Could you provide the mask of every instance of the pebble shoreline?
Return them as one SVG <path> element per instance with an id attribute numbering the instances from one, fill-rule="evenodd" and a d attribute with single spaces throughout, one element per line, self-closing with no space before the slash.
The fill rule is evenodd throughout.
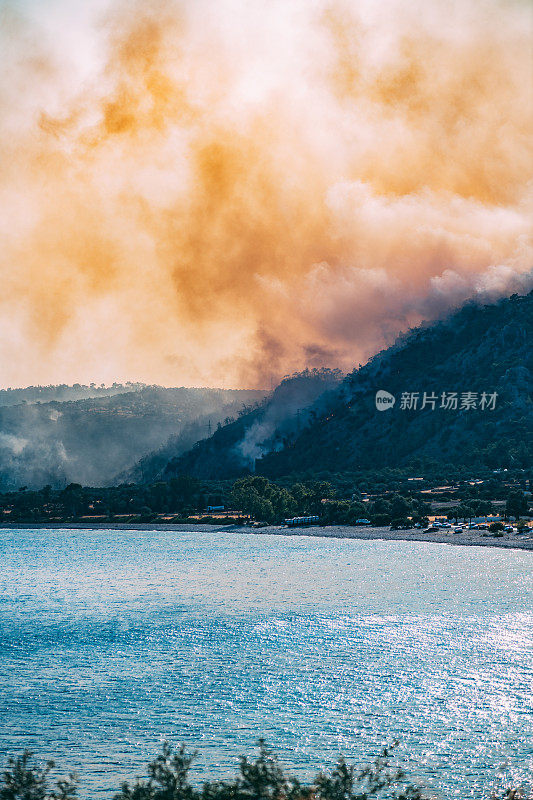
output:
<path id="1" fill-rule="evenodd" d="M 1 524 L 0 527 L 6 529 L 48 529 L 145 530 L 189 531 L 271 535 L 302 536 L 372 540 L 403 541 L 416 541 L 441 543 L 459 546 L 474 546 L 508 548 L 533 551 L 533 538 L 526 536 L 506 533 L 503 537 L 483 536 L 481 531 L 470 530 L 459 534 L 443 531 L 427 533 L 413 530 L 405 530 L 391 531 L 388 527 L 324 526 L 311 526 L 303 528 L 288 528 L 284 526 L 269 526 L 258 528 L 250 526 L 202 524 L 130 523 L 111 523 L 71 523 L 45 524 L 41 523 Z"/>

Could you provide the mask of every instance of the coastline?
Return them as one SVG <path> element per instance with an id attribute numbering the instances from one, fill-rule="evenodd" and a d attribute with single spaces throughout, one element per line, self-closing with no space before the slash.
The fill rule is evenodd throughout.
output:
<path id="1" fill-rule="evenodd" d="M 0 529 L 30 529 L 131 530 L 160 530 L 164 531 L 211 532 L 295 536 L 307 536 L 321 538 L 336 538 L 370 540 L 433 542 L 458 546 L 471 546 L 492 547 L 533 551 L 533 538 L 508 534 L 501 537 L 482 536 L 480 531 L 468 531 L 458 534 L 443 531 L 424 534 L 419 531 L 402 530 L 392 531 L 387 527 L 319 526 L 311 526 L 304 528 L 289 528 L 279 525 L 275 525 L 258 528 L 248 526 L 207 524 L 133 523 L 110 523 L 0 523 Z"/>

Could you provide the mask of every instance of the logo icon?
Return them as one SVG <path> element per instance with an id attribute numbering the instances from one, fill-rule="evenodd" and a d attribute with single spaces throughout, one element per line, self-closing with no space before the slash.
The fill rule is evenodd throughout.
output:
<path id="1" fill-rule="evenodd" d="M 384 390 L 379 390 L 376 394 L 375 401 L 377 410 L 381 411 L 385 411 L 389 409 L 392 409 L 396 401 L 395 396 Z"/>

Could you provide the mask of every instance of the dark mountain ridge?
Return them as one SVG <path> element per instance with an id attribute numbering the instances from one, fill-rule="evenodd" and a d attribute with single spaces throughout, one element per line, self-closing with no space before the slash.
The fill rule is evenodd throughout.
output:
<path id="1" fill-rule="evenodd" d="M 524 296 L 513 296 L 483 307 L 470 303 L 443 321 L 415 329 L 347 377 L 325 412 L 280 452 L 268 454 L 255 464 L 258 472 L 273 477 L 318 468 L 334 471 L 403 466 L 419 469 L 436 464 L 464 464 L 498 468 L 512 467 L 531 468 L 533 452 L 533 351 L 531 347 L 533 328 L 533 292 Z M 381 390 L 396 397 L 394 405 L 383 412 L 376 408 L 376 393 Z"/>
<path id="2" fill-rule="evenodd" d="M 421 326 L 402 335 L 393 346 L 381 352 L 345 378 L 294 402 L 284 395 L 295 389 L 290 382 L 283 382 L 268 403 L 224 427 L 180 457 L 170 461 L 160 474 L 163 479 L 186 473 L 201 478 L 227 479 L 254 471 L 271 478 L 324 471 L 334 473 L 402 466 L 415 472 L 436 466 L 460 464 L 495 469 L 508 467 L 531 468 L 533 448 L 533 352 L 530 345 L 533 331 L 533 292 L 524 296 L 516 295 L 482 307 L 471 302 L 442 321 Z M 394 395 L 395 401 L 386 411 L 377 410 L 376 397 L 378 390 Z"/>
<path id="3" fill-rule="evenodd" d="M 266 453 L 279 450 L 303 428 L 326 400 L 327 395 L 339 385 L 343 374 L 338 370 L 312 369 L 285 378 L 268 398 L 226 425 L 220 426 L 212 436 L 198 442 L 186 453 L 169 461 L 157 477 L 166 480 L 182 473 L 205 479 L 233 478 L 254 472 L 256 461 Z"/>

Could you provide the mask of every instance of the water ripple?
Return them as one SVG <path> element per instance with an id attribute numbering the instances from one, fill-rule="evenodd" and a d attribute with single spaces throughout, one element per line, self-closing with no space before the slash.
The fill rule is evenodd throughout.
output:
<path id="1" fill-rule="evenodd" d="M 2 531 L 0 540 L 0 751 L 4 757 L 27 746 L 82 774 L 85 794 L 96 799 L 104 796 L 124 778 L 138 775 L 164 739 L 183 740 L 203 753 L 195 774 L 199 780 L 216 767 L 219 774 L 233 775 L 237 755 L 250 749 L 258 735 L 264 735 L 296 773 L 306 776 L 341 753 L 360 762 L 386 741 L 400 736 L 404 763 L 429 786 L 440 787 L 447 798 L 481 798 L 498 765 L 508 759 L 518 775 L 533 768 L 533 583 L 530 553 L 421 543 L 323 540 L 300 537 L 135 531 Z"/>

